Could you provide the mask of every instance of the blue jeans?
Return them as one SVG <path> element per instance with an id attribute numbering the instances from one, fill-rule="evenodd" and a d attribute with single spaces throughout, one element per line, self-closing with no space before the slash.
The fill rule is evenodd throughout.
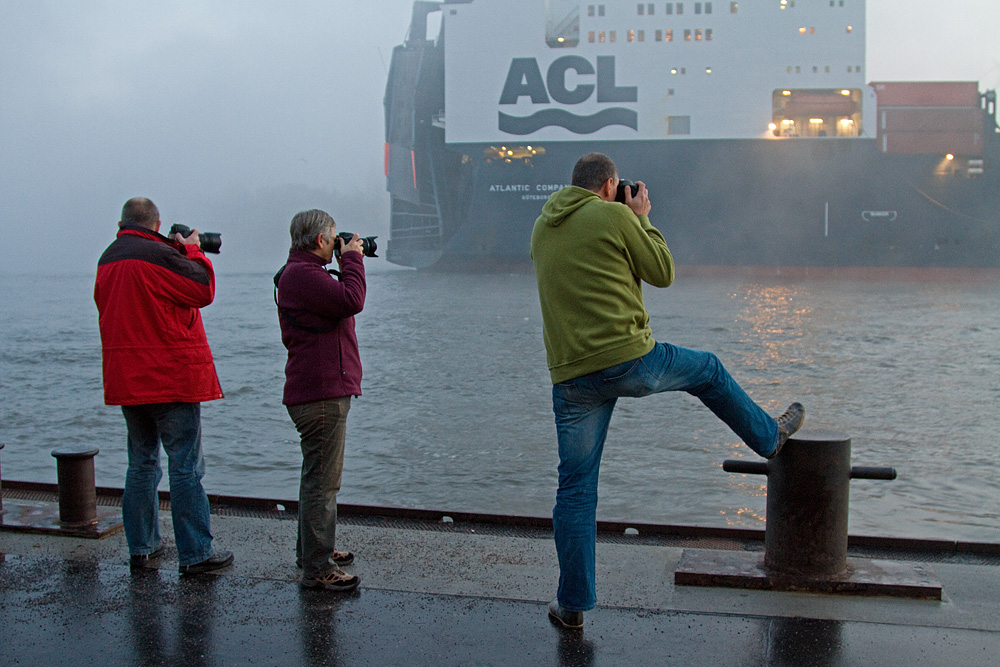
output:
<path id="1" fill-rule="evenodd" d="M 596 546 L 596 516 L 599 467 L 612 414 L 618 397 L 639 397 L 666 391 L 685 391 L 698 398 L 735 432 L 752 450 L 761 455 L 771 454 L 777 445 L 778 429 L 776 421 L 760 408 L 731 377 L 715 354 L 657 342 L 652 351 L 642 357 L 596 372 L 553 385 L 553 402 L 559 449 L 559 483 L 553 517 L 554 533 L 560 568 L 558 598 L 560 606 L 569 611 L 589 611 L 596 606 L 595 570 Z"/>
<path id="2" fill-rule="evenodd" d="M 296 555 L 303 566 L 303 579 L 320 578 L 338 568 L 330 562 L 330 558 L 336 547 L 337 495 L 341 487 L 345 446 L 347 416 L 350 408 L 351 396 L 347 396 L 286 407 L 300 435 L 303 460 L 301 475 L 299 501 L 299 524 Z"/>
<path id="3" fill-rule="evenodd" d="M 200 403 L 165 403 L 128 406 L 121 406 L 127 426 L 128 466 L 122 504 L 123 522 L 130 553 L 134 555 L 148 555 L 160 546 L 157 487 L 162 477 L 159 452 L 161 443 L 167 455 L 172 519 L 179 564 L 183 566 L 200 563 L 213 555 L 209 502 L 201 482 L 204 472 L 201 440 Z"/>

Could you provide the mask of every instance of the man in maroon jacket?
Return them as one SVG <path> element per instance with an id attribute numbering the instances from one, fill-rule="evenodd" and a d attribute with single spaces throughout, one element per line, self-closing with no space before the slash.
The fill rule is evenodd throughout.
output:
<path id="1" fill-rule="evenodd" d="M 283 401 L 300 435 L 303 460 L 300 485 L 298 538 L 295 552 L 303 571 L 301 586 L 339 591 L 354 590 L 361 579 L 339 569 L 354 562 L 354 554 L 336 549 L 337 494 L 341 485 L 347 416 L 352 396 L 361 396 L 362 371 L 353 317 L 363 310 L 366 293 L 362 240 L 355 234 L 347 244 L 338 238 L 333 218 L 324 211 L 312 210 L 295 214 L 290 226 L 291 248 L 287 262 L 276 279 L 278 312 L 283 343 L 288 351 Z M 334 259 L 336 245 L 342 244 L 337 258 L 340 268 L 337 280 L 324 267 Z"/>
<path id="2" fill-rule="evenodd" d="M 204 472 L 201 442 L 200 402 L 223 398 L 199 310 L 213 301 L 215 282 L 212 265 L 200 249 L 198 231 L 169 240 L 157 233 L 161 224 L 156 206 L 146 198 L 133 198 L 124 205 L 117 237 L 99 259 L 94 293 L 102 342 L 105 404 L 121 406 L 127 426 L 128 467 L 122 505 L 124 526 L 132 567 L 145 567 L 165 552 L 159 533 L 157 487 L 162 477 L 159 458 L 160 444 L 167 453 L 172 517 L 180 573 L 193 574 L 227 567 L 233 560 L 232 551 L 213 551 L 210 527 L 209 502 L 201 482 Z"/>

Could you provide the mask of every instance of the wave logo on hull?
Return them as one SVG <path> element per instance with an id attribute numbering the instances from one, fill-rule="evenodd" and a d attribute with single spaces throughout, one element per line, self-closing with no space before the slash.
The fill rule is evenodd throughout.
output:
<path id="1" fill-rule="evenodd" d="M 560 104 L 573 105 L 585 102 L 596 93 L 598 103 L 635 103 L 637 99 L 637 86 L 618 87 L 615 83 L 615 56 L 598 56 L 596 67 L 583 56 L 570 55 L 558 58 L 551 63 L 543 79 L 536 58 L 513 58 L 499 102 L 502 105 L 514 105 L 523 96 L 528 96 L 533 104 L 549 104 L 553 101 Z M 577 134 L 590 134 L 610 125 L 618 125 L 638 130 L 638 113 L 633 109 L 616 106 L 603 109 L 592 115 L 576 115 L 565 109 L 547 108 L 526 116 L 513 116 L 500 111 L 498 115 L 498 128 L 503 132 L 516 135 L 527 135 L 547 126 L 559 126 Z M 567 73 L 572 70 L 580 77 L 597 75 L 595 83 L 579 83 L 571 89 L 567 86 Z"/>

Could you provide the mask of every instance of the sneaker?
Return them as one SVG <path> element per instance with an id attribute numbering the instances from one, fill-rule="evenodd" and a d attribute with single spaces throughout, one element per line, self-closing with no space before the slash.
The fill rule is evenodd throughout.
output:
<path id="1" fill-rule="evenodd" d="M 804 406 L 798 402 L 793 402 L 786 410 L 785 412 L 776 419 L 779 430 L 779 436 L 777 445 L 774 452 L 765 458 L 770 459 L 775 458 L 783 447 L 786 441 L 795 433 L 800 429 L 804 421 L 805 413 Z"/>
<path id="2" fill-rule="evenodd" d="M 216 570 L 224 568 L 230 565 L 234 560 L 234 554 L 230 551 L 226 550 L 217 552 L 207 559 L 198 563 L 187 565 L 181 565 L 178 571 L 182 574 L 197 574 Z"/>
<path id="3" fill-rule="evenodd" d="M 360 583 L 360 577 L 348 574 L 339 569 L 336 569 L 331 572 L 321 577 L 315 578 L 301 578 L 300 585 L 304 588 L 322 588 L 326 590 L 330 590 L 344 592 L 356 589 Z"/>
<path id="4" fill-rule="evenodd" d="M 148 554 L 131 554 L 129 560 L 131 569 L 142 569 L 151 567 L 153 561 L 157 560 L 165 553 L 165 546 L 161 543 L 158 547 Z"/>
<path id="5" fill-rule="evenodd" d="M 355 559 L 354 554 L 348 551 L 345 552 L 335 551 L 331 555 L 329 559 L 330 563 L 340 567 L 353 564 Z"/>
<path id="6" fill-rule="evenodd" d="M 555 599 L 548 604 L 548 613 L 549 617 L 552 621 L 561 625 L 562 627 L 574 629 L 582 628 L 583 624 L 583 612 L 565 610 L 559 604 L 558 599 Z"/>
<path id="7" fill-rule="evenodd" d="M 353 564 L 355 558 L 353 553 L 349 552 L 344 552 L 334 551 L 328 559 L 329 564 L 341 567 Z M 301 558 L 296 558 L 296 567 L 301 570 L 303 566 Z"/>

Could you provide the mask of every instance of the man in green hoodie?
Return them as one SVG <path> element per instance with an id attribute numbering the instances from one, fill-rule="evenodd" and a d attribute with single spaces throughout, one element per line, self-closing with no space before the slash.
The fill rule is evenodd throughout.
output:
<path id="1" fill-rule="evenodd" d="M 553 400 L 559 452 L 559 484 L 552 522 L 561 572 L 557 597 L 549 605 L 549 616 L 564 627 L 582 627 L 584 612 L 595 608 L 596 509 L 599 466 L 612 413 L 618 397 L 638 397 L 666 391 L 685 391 L 697 397 L 759 455 L 772 459 L 804 420 L 804 407 L 796 401 L 777 420 L 769 416 L 737 385 L 715 354 L 655 342 L 642 296 L 642 280 L 656 287 L 668 287 L 674 279 L 674 262 L 662 234 L 649 223 L 650 201 L 645 185 L 639 181 L 636 192 L 624 187 L 624 203 L 616 202 L 619 180 L 615 164 L 608 156 L 593 152 L 580 158 L 573 170 L 572 184 L 551 195 L 535 223 L 531 243 L 543 320 L 543 334 L 553 389 Z"/>

